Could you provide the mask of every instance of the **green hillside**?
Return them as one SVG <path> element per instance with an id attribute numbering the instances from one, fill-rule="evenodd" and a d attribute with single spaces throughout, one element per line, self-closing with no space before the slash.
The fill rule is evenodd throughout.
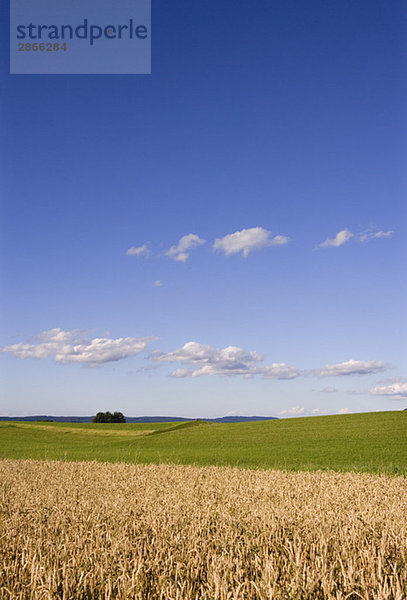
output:
<path id="1" fill-rule="evenodd" d="M 351 470 L 381 473 L 407 474 L 407 411 L 313 417 L 267 421 L 226 424 L 200 422 L 128 424 L 101 424 L 26 422 L 0 422 L 0 458 L 20 458 L 74 460 L 118 461 L 148 463 L 155 462 L 207 465 L 227 465 L 251 468 L 272 468 L 292 470 L 332 469 L 339 471 Z"/>

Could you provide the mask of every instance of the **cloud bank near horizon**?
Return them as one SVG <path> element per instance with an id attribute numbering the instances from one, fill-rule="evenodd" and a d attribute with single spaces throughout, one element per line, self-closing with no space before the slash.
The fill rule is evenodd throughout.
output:
<path id="1" fill-rule="evenodd" d="M 401 380 L 397 381 L 379 384 L 369 390 L 369 394 L 376 396 L 383 396 L 398 400 L 402 400 L 407 399 L 407 380 Z"/>
<path id="2" fill-rule="evenodd" d="M 295 366 L 282 362 L 274 362 L 270 364 L 264 364 L 264 356 L 255 351 L 247 351 L 237 346 L 229 346 L 219 349 L 192 340 L 174 351 L 166 352 L 159 350 L 150 351 L 147 357 L 153 363 L 179 363 L 178 367 L 173 370 L 169 375 L 174 378 L 198 377 L 203 375 L 234 376 L 238 375 L 247 378 L 258 376 L 275 380 L 289 380 L 301 377 L 345 377 L 378 374 L 388 369 L 389 365 L 383 361 L 367 360 L 350 360 L 309 370 L 301 370 Z M 6 346 L 0 348 L 0 353 L 9 353 L 22 360 L 29 358 L 39 360 L 53 357 L 55 362 L 63 365 L 76 364 L 89 367 L 97 367 L 112 362 L 116 362 L 141 353 L 146 350 L 149 344 L 158 338 L 152 336 L 139 338 L 131 337 L 119 338 L 101 337 L 89 338 L 86 332 L 79 330 L 66 331 L 60 328 L 54 328 L 36 335 L 27 343 L 22 342 Z M 407 397 L 407 383 L 397 381 L 388 385 L 377 385 L 368 392 L 373 395 L 391 396 L 397 399 Z M 338 391 L 333 387 L 327 387 L 323 391 Z"/>

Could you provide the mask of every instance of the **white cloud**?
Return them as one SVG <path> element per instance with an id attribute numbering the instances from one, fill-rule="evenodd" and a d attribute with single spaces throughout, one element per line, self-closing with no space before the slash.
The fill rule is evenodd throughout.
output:
<path id="1" fill-rule="evenodd" d="M 0 348 L 3 353 L 8 352 L 21 359 L 31 358 L 42 359 L 53 356 L 55 361 L 62 364 L 69 364 L 76 363 L 92 367 L 119 360 L 135 355 L 145 349 L 148 344 L 153 338 L 134 338 L 130 337 L 113 339 L 107 338 L 81 339 L 79 330 L 67 331 L 56 328 L 44 332 L 33 338 L 39 343 L 20 343 Z"/>
<path id="2" fill-rule="evenodd" d="M 170 373 L 170 377 L 177 378 L 184 378 L 190 376 L 191 376 L 191 371 L 187 369 L 183 368 L 179 368 Z"/>
<path id="3" fill-rule="evenodd" d="M 332 386 L 328 386 L 319 391 L 323 393 L 334 393 L 338 392 L 338 389 L 336 387 Z"/>
<path id="4" fill-rule="evenodd" d="M 158 361 L 165 362 L 180 362 L 195 366 L 195 369 L 189 374 L 194 377 L 205 374 L 211 375 L 218 374 L 244 374 L 251 371 L 252 366 L 263 359 L 255 352 L 245 352 L 241 348 L 230 346 L 220 350 L 215 349 L 208 345 L 200 344 L 196 342 L 188 342 L 182 348 L 166 354 L 158 351 L 152 353 L 151 358 Z"/>
<path id="5" fill-rule="evenodd" d="M 393 230 L 383 231 L 378 230 L 375 228 L 370 228 L 365 231 L 358 234 L 357 235 L 358 240 L 363 243 L 372 239 L 374 239 L 386 237 L 390 237 L 392 236 L 394 232 Z"/>
<path id="6" fill-rule="evenodd" d="M 252 227 L 254 228 L 245 229 L 227 235 L 222 238 L 217 238 L 213 245 L 213 249 L 217 250 L 221 250 L 227 255 L 241 252 L 246 257 L 252 251 L 272 245 L 283 245 L 289 242 L 288 236 L 278 235 L 271 239 L 271 232 L 261 227 Z"/>
<path id="7" fill-rule="evenodd" d="M 271 245 L 283 245 L 287 244 L 290 240 L 291 239 L 287 236 L 281 235 L 275 235 L 271 240 Z"/>
<path id="8" fill-rule="evenodd" d="M 165 353 L 158 351 L 152 352 L 149 359 L 162 362 L 177 362 L 191 366 L 192 370 L 184 369 L 178 369 L 171 374 L 175 377 L 183 377 L 187 376 L 196 377 L 203 375 L 241 375 L 245 376 L 262 375 L 268 378 L 279 379 L 291 379 L 298 376 L 298 370 L 283 363 L 274 363 L 268 366 L 258 364 L 263 361 L 263 357 L 255 351 L 248 352 L 238 347 L 230 346 L 219 350 L 212 347 L 195 342 L 188 342 L 181 348 L 169 353 Z"/>
<path id="9" fill-rule="evenodd" d="M 160 280 L 156 280 L 153 284 L 154 287 L 162 287 L 163 285 L 162 281 Z"/>
<path id="10" fill-rule="evenodd" d="M 395 399 L 407 399 L 407 381 L 397 381 L 387 384 L 381 385 L 377 385 L 369 390 L 369 393 L 372 395 L 386 396 Z"/>
<path id="11" fill-rule="evenodd" d="M 23 359 L 30 358 L 43 359 L 56 354 L 62 348 L 69 345 L 74 339 L 78 339 L 81 332 L 79 330 L 69 331 L 65 331 L 58 328 L 54 328 L 34 336 L 33 341 L 39 343 L 24 343 L 22 342 L 1 348 L 1 352 L 5 353 L 9 352 L 18 358 Z"/>
<path id="12" fill-rule="evenodd" d="M 345 407 L 344 408 L 340 408 L 337 412 L 337 414 L 347 414 L 351 412 L 349 408 Z"/>
<path id="13" fill-rule="evenodd" d="M 136 338 L 128 337 L 115 339 L 103 338 L 96 338 L 87 342 L 70 346 L 63 347 L 55 356 L 55 360 L 63 364 L 77 363 L 92 366 L 98 366 L 105 363 L 121 360 L 139 353 L 145 349 L 151 338 Z"/>
<path id="14" fill-rule="evenodd" d="M 305 411 L 305 407 L 297 405 L 288 409 L 282 410 L 279 414 L 283 416 L 285 415 L 288 416 L 297 416 L 302 415 Z"/>
<path id="15" fill-rule="evenodd" d="M 385 362 L 372 360 L 368 361 L 362 361 L 350 360 L 348 361 L 336 364 L 326 365 L 318 369 L 306 371 L 305 374 L 320 377 L 338 376 L 359 375 L 363 375 L 372 374 L 385 371 L 388 366 Z"/>
<path id="16" fill-rule="evenodd" d="M 344 229 L 338 232 L 334 238 L 328 238 L 322 243 L 318 246 L 323 248 L 328 247 L 337 247 L 341 246 L 347 242 L 352 238 L 359 242 L 363 243 L 370 240 L 375 239 L 390 237 L 393 235 L 394 231 L 392 230 L 385 231 L 379 230 L 375 227 L 371 227 L 364 231 L 357 233 L 356 234 L 347 229 Z"/>
<path id="17" fill-rule="evenodd" d="M 189 256 L 188 250 L 189 250 L 205 243 L 205 241 L 195 234 L 191 233 L 184 236 L 179 240 L 178 244 L 173 246 L 165 252 L 166 255 L 172 258 L 176 261 L 182 262 L 186 262 Z"/>
<path id="18" fill-rule="evenodd" d="M 135 247 L 133 246 L 127 249 L 126 254 L 130 256 L 146 256 L 151 253 L 147 245 L 148 244 L 143 244 L 143 245 L 139 247 Z"/>
<path id="19" fill-rule="evenodd" d="M 32 339 L 36 341 L 46 342 L 50 343 L 55 342 L 64 342 L 77 337 L 86 333 L 85 331 L 78 329 L 72 330 L 70 331 L 62 330 L 59 328 L 54 328 L 40 333 L 35 335 Z"/>
<path id="20" fill-rule="evenodd" d="M 288 365 L 284 363 L 272 363 L 271 365 L 257 368 L 257 373 L 262 373 L 266 378 L 277 379 L 293 379 L 299 376 L 300 374 L 297 368 Z"/>
<path id="21" fill-rule="evenodd" d="M 350 240 L 354 235 L 352 232 L 347 229 L 345 229 L 338 232 L 334 238 L 327 238 L 323 243 L 319 244 L 319 247 L 338 247 L 344 244 Z"/>

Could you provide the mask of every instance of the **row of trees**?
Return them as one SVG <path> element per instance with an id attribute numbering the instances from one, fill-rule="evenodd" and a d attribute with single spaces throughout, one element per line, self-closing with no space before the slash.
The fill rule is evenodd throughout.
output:
<path id="1" fill-rule="evenodd" d="M 108 411 L 106 412 L 98 412 L 92 420 L 93 423 L 125 423 L 126 421 L 124 415 L 120 412 L 115 411 L 113 414 Z"/>

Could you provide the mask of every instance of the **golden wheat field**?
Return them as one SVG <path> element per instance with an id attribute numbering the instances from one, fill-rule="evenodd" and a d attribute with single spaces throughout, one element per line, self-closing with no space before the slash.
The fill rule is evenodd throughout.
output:
<path id="1" fill-rule="evenodd" d="M 366 600 L 407 599 L 407 482 L 404 478 L 328 472 L 296 473 L 212 467 L 21 461 L 3 460 L 0 464 L 1 498 L 0 595 L 1 599 L 73 599 L 249 600 L 361 599 Z"/>

